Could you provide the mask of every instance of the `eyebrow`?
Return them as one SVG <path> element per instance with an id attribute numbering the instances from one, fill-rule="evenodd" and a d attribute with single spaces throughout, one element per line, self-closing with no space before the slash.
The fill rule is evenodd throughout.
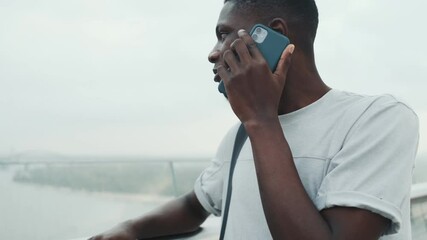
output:
<path id="1" fill-rule="evenodd" d="M 220 29 L 222 30 L 226 30 L 231 31 L 234 29 L 230 26 L 225 24 L 220 24 L 222 23 L 218 24 L 217 25 L 215 29 L 215 31 L 218 35 L 220 31 Z"/>

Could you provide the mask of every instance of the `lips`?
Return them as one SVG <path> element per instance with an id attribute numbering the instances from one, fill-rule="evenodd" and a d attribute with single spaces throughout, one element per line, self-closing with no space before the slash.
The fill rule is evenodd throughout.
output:
<path id="1" fill-rule="evenodd" d="M 214 81 L 216 82 L 220 82 L 221 80 L 221 79 L 217 71 L 217 69 L 213 69 L 213 72 L 215 76 L 214 77 Z"/>
<path id="2" fill-rule="evenodd" d="M 215 74 L 214 79 L 215 82 L 220 82 L 221 80 L 220 76 L 217 74 Z"/>

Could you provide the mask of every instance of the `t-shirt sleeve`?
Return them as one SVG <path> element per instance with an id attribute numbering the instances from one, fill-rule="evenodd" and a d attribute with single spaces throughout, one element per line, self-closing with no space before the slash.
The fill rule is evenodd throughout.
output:
<path id="1" fill-rule="evenodd" d="M 230 163 L 232 150 L 239 125 L 235 125 L 226 135 L 221 142 L 219 147 L 215 156 L 212 160 L 210 164 L 200 175 L 197 179 L 194 186 L 194 190 L 197 197 L 199 201 L 206 211 L 210 212 L 216 216 L 220 216 L 222 209 L 222 199 L 223 195 L 224 183 L 227 179 L 228 172 Z"/>
<path id="2" fill-rule="evenodd" d="M 351 128 L 346 137 L 341 149 L 331 160 L 314 202 L 319 211 L 323 209 L 330 208 L 335 206 L 354 207 L 371 211 L 391 220 L 391 224 L 385 235 L 397 233 L 402 223 L 402 215 L 401 210 L 410 196 L 410 188 L 412 180 L 412 174 L 418 145 L 419 133 L 418 119 L 415 113 L 405 105 L 396 101 L 388 100 L 380 100 L 371 105 L 359 118 Z"/>

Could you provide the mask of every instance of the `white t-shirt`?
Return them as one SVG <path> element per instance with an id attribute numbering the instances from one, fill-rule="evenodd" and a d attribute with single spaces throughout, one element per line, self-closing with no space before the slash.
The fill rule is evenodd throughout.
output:
<path id="1" fill-rule="evenodd" d="M 364 96 L 336 90 L 332 90 L 315 102 L 294 112 L 279 116 L 282 127 L 293 154 L 295 164 L 305 189 L 319 211 L 328 208 L 336 206 L 354 207 L 368 210 L 379 214 L 391 220 L 391 224 L 382 240 L 398 239 L 403 240 L 411 239 L 410 214 L 410 190 L 412 175 L 419 137 L 417 116 L 409 107 L 389 95 L 377 96 Z M 238 158 L 233 179 L 233 190 L 225 239 L 272 239 L 264 214 L 261 202 L 250 141 L 246 141 Z M 220 217 L 225 201 L 231 155 L 238 126 L 238 124 L 230 130 L 221 143 L 218 150 L 209 167 L 202 172 L 195 184 L 195 192 L 202 206 L 210 213 Z"/>

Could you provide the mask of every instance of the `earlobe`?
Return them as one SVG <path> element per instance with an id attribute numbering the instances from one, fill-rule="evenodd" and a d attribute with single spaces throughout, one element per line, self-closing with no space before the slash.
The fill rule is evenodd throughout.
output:
<path id="1" fill-rule="evenodd" d="M 268 26 L 274 30 L 282 34 L 282 35 L 289 36 L 289 33 L 287 24 L 285 20 L 281 18 L 274 18 L 269 22 Z"/>

